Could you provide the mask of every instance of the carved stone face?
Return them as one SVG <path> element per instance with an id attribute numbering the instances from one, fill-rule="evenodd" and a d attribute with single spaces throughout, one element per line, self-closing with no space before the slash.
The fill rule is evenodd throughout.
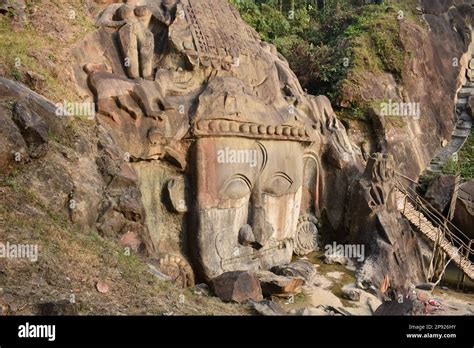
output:
<path id="1" fill-rule="evenodd" d="M 303 169 L 303 145 L 295 141 L 255 140 L 243 138 L 217 138 L 199 138 L 196 147 L 196 187 L 197 191 L 195 216 L 196 220 L 195 230 L 190 233 L 196 233 L 198 262 L 205 278 L 213 278 L 224 272 L 236 270 L 268 269 L 276 265 L 290 262 L 293 251 L 292 241 L 294 237 L 300 209 Z"/>

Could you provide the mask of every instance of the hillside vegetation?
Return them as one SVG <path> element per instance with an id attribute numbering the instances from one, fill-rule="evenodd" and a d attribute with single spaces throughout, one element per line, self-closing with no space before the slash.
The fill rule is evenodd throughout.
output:
<path id="1" fill-rule="evenodd" d="M 318 8 L 316 1 L 247 0 L 231 0 L 239 10 L 243 18 L 258 31 L 263 40 L 273 43 L 286 58 L 298 77 L 303 87 L 310 93 L 316 95 L 328 95 L 342 119 L 359 121 L 365 124 L 370 122 L 368 110 L 382 101 L 357 101 L 345 102 L 343 96 L 344 91 L 357 91 L 365 87 L 360 84 L 363 76 L 380 72 L 391 74 L 397 83 L 401 82 L 405 60 L 417 53 L 406 51 L 400 37 L 400 20 L 405 20 L 421 26 L 426 26 L 419 16 L 416 0 L 397 0 L 373 1 L 368 5 L 368 1 L 346 0 L 327 0 L 323 8 Z M 474 139 L 472 134 L 465 146 L 459 154 L 459 161 L 450 163 L 445 168 L 446 173 L 460 172 L 465 179 L 474 178 Z"/>

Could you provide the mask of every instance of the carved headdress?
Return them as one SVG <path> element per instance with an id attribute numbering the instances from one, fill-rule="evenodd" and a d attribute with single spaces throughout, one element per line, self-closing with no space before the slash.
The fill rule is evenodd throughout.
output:
<path id="1" fill-rule="evenodd" d="M 314 142 L 316 125 L 312 127 L 301 113 L 291 105 L 279 108 L 272 105 L 267 105 L 239 80 L 234 78 L 219 78 L 211 80 L 205 92 L 200 95 L 195 115 L 192 124 L 193 135 L 197 137 L 220 136 L 239 137 L 274 140 L 286 140 L 304 142 Z"/>

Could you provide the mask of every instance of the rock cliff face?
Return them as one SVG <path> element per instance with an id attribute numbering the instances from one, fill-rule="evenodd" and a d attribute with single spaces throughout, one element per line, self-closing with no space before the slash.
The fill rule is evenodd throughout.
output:
<path id="1" fill-rule="evenodd" d="M 319 233 L 316 225 L 322 211 L 326 212 L 328 223 L 340 230 L 344 210 L 344 189 L 351 175 L 361 169 L 360 156 L 354 151 L 343 126 L 336 117 L 327 98 L 310 96 L 304 93 L 296 77 L 274 47 L 260 40 L 257 33 L 241 20 L 235 9 L 225 1 L 185 1 L 176 2 L 139 2 L 135 4 L 112 4 L 99 15 L 97 22 L 99 29 L 77 45 L 73 52 L 76 59 L 74 70 L 77 83 L 84 95 L 97 103 L 99 124 L 106 129 L 137 172 L 145 205 L 147 226 L 157 256 L 169 253 L 181 254 L 193 264 L 197 273 L 207 280 L 228 271 L 268 268 L 290 262 L 296 242 L 305 245 Z M 323 188 L 334 179 L 341 190 L 340 203 Z M 307 242 L 298 237 L 300 222 L 309 233 Z M 163 191 L 170 197 L 171 207 L 164 209 Z"/>
<path id="2" fill-rule="evenodd" d="M 11 174 L 19 164 L 29 164 L 30 186 L 44 206 L 53 213 L 67 214 L 72 222 L 85 229 L 96 228 L 100 234 L 118 239 L 127 232 L 132 232 L 140 236 L 148 235 L 144 231 L 144 214 L 141 195 L 137 187 L 138 178 L 131 168 L 123 161 L 118 148 L 100 126 L 93 132 L 86 134 L 75 132 L 71 127 L 71 119 L 58 117 L 56 105 L 18 83 L 0 78 L 0 87 L 2 107 L 2 138 L 7 141 L 0 153 L 2 175 Z M 52 135 L 62 138 L 62 144 L 49 141 Z M 6 108 L 9 104 L 11 109 Z"/>
<path id="3" fill-rule="evenodd" d="M 374 104 L 371 117 L 376 137 L 372 137 L 372 151 L 387 151 L 393 154 L 401 172 L 415 180 L 424 171 L 436 152 L 442 145 L 443 141 L 450 139 L 456 121 L 454 111 L 456 95 L 464 80 L 470 57 L 471 31 L 469 27 L 473 18 L 473 10 L 469 1 L 433 1 L 427 0 L 420 3 L 423 14 L 423 22 L 399 19 L 400 37 L 405 55 L 402 73 L 399 81 L 389 73 L 373 73 L 369 76 L 355 77 L 356 90 L 351 88 L 343 91 L 343 104 L 355 101 Z M 383 109 L 382 102 L 392 108 L 392 112 Z M 410 113 L 408 109 L 412 107 L 416 112 Z"/>
<path id="4" fill-rule="evenodd" d="M 386 126 L 388 122 L 374 109 L 374 124 L 379 125 L 379 140 L 371 145 L 377 154 L 365 160 L 338 119 L 326 97 L 307 95 L 285 59 L 242 20 L 236 10 L 225 0 L 138 1 L 109 4 L 96 18 L 97 29 L 73 46 L 71 67 L 77 89 L 86 102 L 95 104 L 87 130 L 79 132 L 61 108 L 17 83 L 0 78 L 1 103 L 0 172 L 10 175 L 19 162 L 31 162 L 31 184 L 42 204 L 52 211 L 67 215 L 69 220 L 83 228 L 97 230 L 102 236 L 114 238 L 152 262 L 164 273 L 183 286 L 193 285 L 195 279 L 209 281 L 227 272 L 268 269 L 290 263 L 294 254 L 303 256 L 332 241 L 365 244 L 368 252 L 359 265 L 361 278 L 378 286 L 388 277 L 393 287 L 401 289 L 425 279 L 422 256 L 415 233 L 397 210 L 393 190 L 396 170 L 414 178 L 423 170 L 441 143 L 452 131 L 454 98 L 467 64 L 466 53 L 471 39 L 464 27 L 467 18 L 462 3 L 449 8 L 445 1 L 424 17 L 429 27 L 400 22 L 405 50 L 417 53 L 407 59 L 401 84 L 388 75 L 371 77 L 371 85 L 358 96 L 347 90 L 346 97 L 421 103 L 420 119 L 408 118 L 401 129 Z M 51 135 L 60 137 L 62 141 L 50 142 Z"/>

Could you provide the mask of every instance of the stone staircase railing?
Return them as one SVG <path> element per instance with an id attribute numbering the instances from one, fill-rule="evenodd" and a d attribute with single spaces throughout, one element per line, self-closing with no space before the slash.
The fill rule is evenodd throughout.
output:
<path id="1" fill-rule="evenodd" d="M 474 280 L 474 263 L 468 258 L 474 254 L 474 241 L 468 237 L 441 214 L 436 212 L 434 208 L 411 188 L 402 184 L 397 180 L 396 190 L 396 194 L 398 210 L 408 219 L 410 223 L 442 250 L 471 280 Z"/>

